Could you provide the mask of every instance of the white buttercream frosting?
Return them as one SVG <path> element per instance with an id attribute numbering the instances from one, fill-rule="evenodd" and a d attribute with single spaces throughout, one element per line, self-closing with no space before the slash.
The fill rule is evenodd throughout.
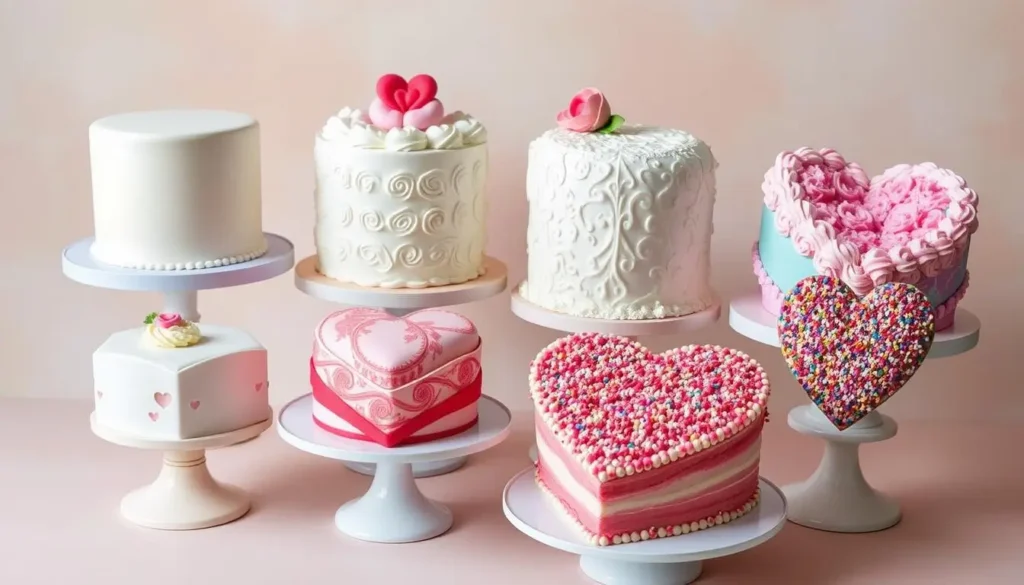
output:
<path id="1" fill-rule="evenodd" d="M 485 127 L 476 119 L 459 111 L 446 115 L 438 125 L 431 126 L 422 131 L 414 127 L 395 128 L 386 132 L 371 123 L 365 113 L 360 110 L 346 107 L 327 120 L 320 134 L 325 141 L 353 148 L 376 149 L 405 152 L 423 150 L 451 150 L 483 144 L 487 141 L 487 132 Z"/>

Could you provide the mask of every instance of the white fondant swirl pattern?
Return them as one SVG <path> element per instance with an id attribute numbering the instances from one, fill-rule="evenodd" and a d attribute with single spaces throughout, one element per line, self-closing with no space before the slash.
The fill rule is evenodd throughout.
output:
<path id="1" fill-rule="evenodd" d="M 687 133 L 672 129 L 626 126 L 617 135 L 585 134 L 559 130 L 548 131 L 530 145 L 527 189 L 529 204 L 527 281 L 519 292 L 528 300 L 550 310 L 585 317 L 609 319 L 655 319 L 689 314 L 709 307 L 715 300 L 709 282 L 716 162 L 708 146 Z"/>
<path id="2" fill-rule="evenodd" d="M 425 150 L 417 152 L 396 152 L 352 148 L 317 137 L 315 148 L 317 181 L 315 197 L 316 215 L 315 237 L 320 272 L 332 278 L 361 285 L 394 288 L 416 288 L 465 282 L 481 275 L 483 270 L 485 236 L 487 153 L 485 145 L 449 150 Z"/>

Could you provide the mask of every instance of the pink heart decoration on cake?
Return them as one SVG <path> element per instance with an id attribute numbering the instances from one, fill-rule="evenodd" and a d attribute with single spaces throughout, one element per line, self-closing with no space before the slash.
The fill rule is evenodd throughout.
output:
<path id="1" fill-rule="evenodd" d="M 191 400 L 189 404 L 191 409 L 193 410 L 197 410 L 200 406 L 200 401 L 198 400 Z"/>
<path id="2" fill-rule="evenodd" d="M 639 343 L 621 337 L 590 333 L 572 335 L 552 343 L 533 363 L 530 376 L 531 393 L 541 419 L 558 441 L 576 457 L 581 467 L 602 482 L 648 470 L 730 440 L 746 427 L 763 421 L 770 389 L 766 373 L 756 361 L 739 351 L 718 346 L 687 346 L 655 355 Z"/>
<path id="3" fill-rule="evenodd" d="M 162 408 L 166 408 L 172 403 L 172 399 L 171 394 L 165 393 L 156 392 L 153 396 L 155 402 Z"/>
<path id="4" fill-rule="evenodd" d="M 840 430 L 848 428 L 883 403 L 905 385 L 925 360 L 934 339 L 935 317 L 926 296 L 914 286 L 902 283 L 886 283 L 861 298 L 839 280 L 824 276 L 804 278 L 785 296 L 778 321 L 778 332 L 782 353 L 794 376 L 823 414 Z"/>
<path id="5" fill-rule="evenodd" d="M 380 77 L 377 83 L 376 92 L 379 99 L 391 110 L 395 110 L 403 113 L 423 107 L 436 97 L 438 87 L 435 78 L 424 74 L 417 75 L 408 81 L 396 74 L 387 74 Z"/>
<path id="6" fill-rule="evenodd" d="M 372 440 L 388 447 L 412 440 L 428 440 L 413 435 L 449 415 L 474 406 L 480 395 L 480 338 L 473 323 L 459 314 L 439 309 L 426 309 L 398 318 L 376 309 L 356 308 L 337 312 L 327 317 L 316 330 L 310 378 L 317 407 L 326 410 L 321 417 L 314 416 L 320 426 L 342 436 Z M 340 418 L 344 423 L 330 424 L 321 418 Z M 475 414 L 463 425 L 467 428 L 475 423 Z"/>
<path id="7" fill-rule="evenodd" d="M 149 411 L 148 416 L 151 421 L 155 422 L 157 421 L 159 417 L 159 413 L 157 412 L 150 412 Z"/>

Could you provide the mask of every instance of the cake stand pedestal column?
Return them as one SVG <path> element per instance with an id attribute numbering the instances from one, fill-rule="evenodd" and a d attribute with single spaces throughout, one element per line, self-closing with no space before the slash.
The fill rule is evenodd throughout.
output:
<path id="1" fill-rule="evenodd" d="M 901 520 L 901 511 L 897 502 L 875 490 L 866 480 L 860 467 L 859 444 L 886 441 L 896 435 L 898 426 L 894 420 L 876 410 L 845 430 L 839 431 L 812 403 L 794 408 L 788 415 L 788 425 L 799 433 L 825 440 L 825 451 L 816 471 L 806 481 L 782 487 L 789 503 L 788 520 L 810 528 L 839 533 L 861 533 L 879 531 L 892 527 Z M 748 294 L 733 301 L 730 306 L 729 322 L 732 329 L 744 336 L 767 345 L 778 347 L 777 318 L 763 309 L 760 294 Z M 980 320 L 964 308 L 958 308 L 953 327 L 937 333 L 927 358 L 933 359 L 957 355 L 975 348 L 980 335 Z"/>
<path id="2" fill-rule="evenodd" d="M 131 436 L 102 426 L 92 417 L 91 424 L 94 434 L 112 443 L 129 447 L 164 451 L 161 472 L 153 483 L 130 492 L 121 500 L 121 514 L 130 522 L 149 528 L 168 530 L 193 530 L 221 525 L 242 517 L 250 508 L 250 501 L 246 493 L 235 487 L 221 484 L 213 478 L 207 466 L 205 450 L 239 444 L 255 438 L 271 425 L 273 413 L 268 410 L 268 418 L 263 422 L 238 430 L 213 436 L 182 440 L 155 440 Z"/>
<path id="3" fill-rule="evenodd" d="M 124 497 L 121 504 L 121 513 L 130 522 L 145 527 L 169 530 L 187 530 L 205 528 L 228 523 L 243 516 L 250 508 L 249 496 L 237 488 L 220 484 L 212 476 L 206 464 L 205 450 L 239 444 L 255 438 L 271 425 L 274 413 L 268 408 L 266 420 L 246 428 L 214 436 L 182 440 L 158 440 L 127 435 L 98 424 L 93 413 L 91 423 L 94 434 L 110 442 L 128 447 L 164 451 L 162 469 L 154 483 L 136 490 Z M 294 264 L 294 248 L 290 241 L 277 235 L 264 233 L 268 248 L 264 255 L 248 262 L 206 269 L 165 271 L 125 269 L 101 263 L 92 258 L 90 251 L 94 238 L 87 238 L 74 243 L 62 251 L 62 271 L 72 280 L 91 286 L 119 290 L 158 292 L 162 294 L 162 312 L 177 312 L 187 320 L 199 321 L 198 291 L 236 286 L 268 280 L 288 271 Z"/>
<path id="4" fill-rule="evenodd" d="M 382 543 L 405 543 L 422 541 L 439 536 L 449 530 L 453 523 L 453 516 L 448 508 L 425 497 L 419 490 L 414 477 L 413 464 L 464 457 L 491 448 L 505 439 L 510 432 L 511 414 L 501 403 L 487 395 L 480 398 L 478 424 L 463 433 L 434 441 L 390 448 L 366 441 L 345 438 L 320 429 L 312 419 L 312 395 L 306 395 L 291 402 L 280 410 L 277 431 L 284 441 L 305 452 L 341 461 L 351 461 L 375 464 L 372 484 L 363 496 L 342 505 L 335 514 L 335 524 L 340 531 L 359 540 Z"/>
<path id="5" fill-rule="evenodd" d="M 321 275 L 317 270 L 317 257 L 313 255 L 300 261 L 295 268 L 295 285 L 301 291 L 315 298 L 345 305 L 378 308 L 394 316 L 403 316 L 417 310 L 463 304 L 483 300 L 504 291 L 507 281 L 507 266 L 497 259 L 486 257 L 484 274 L 476 279 L 461 284 L 417 289 L 394 289 L 363 287 L 350 283 L 344 283 Z M 461 468 L 466 462 L 466 457 L 462 456 L 448 459 L 419 461 L 413 464 L 414 477 L 420 478 L 446 474 Z M 346 467 L 362 475 L 373 475 L 375 471 L 373 462 L 345 461 Z"/>
<path id="6" fill-rule="evenodd" d="M 714 324 L 721 315 L 721 305 L 717 300 L 703 311 L 680 317 L 645 320 L 611 320 L 577 317 L 548 310 L 532 303 L 520 294 L 521 284 L 511 291 L 511 309 L 516 316 L 525 321 L 547 328 L 568 333 L 598 333 L 623 336 L 634 341 L 643 336 L 672 335 L 691 332 Z M 531 462 L 537 463 L 537 449 L 535 444 L 528 449 Z"/>

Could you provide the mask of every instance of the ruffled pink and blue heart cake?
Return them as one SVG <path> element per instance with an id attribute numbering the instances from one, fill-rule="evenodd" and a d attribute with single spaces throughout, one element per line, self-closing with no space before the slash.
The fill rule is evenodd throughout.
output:
<path id="1" fill-rule="evenodd" d="M 742 352 L 718 346 L 688 346 L 655 355 L 638 343 L 622 337 L 594 334 L 574 334 L 558 340 L 539 353 L 531 367 L 530 386 L 535 407 L 538 460 L 535 474 L 539 485 L 555 499 L 568 520 L 575 523 L 589 543 L 603 546 L 685 534 L 729 522 L 750 511 L 759 501 L 759 463 L 761 438 L 770 388 L 766 373 L 758 363 Z"/>
<path id="2" fill-rule="evenodd" d="M 462 315 L 439 309 L 421 310 L 402 317 L 395 317 L 377 309 L 353 308 L 331 314 L 317 327 L 310 367 L 314 422 L 323 429 L 343 437 L 369 441 L 390 447 L 435 440 L 463 432 L 477 423 L 477 402 L 481 395 L 481 340 L 474 324 Z"/>
<path id="3" fill-rule="evenodd" d="M 861 297 L 880 285 L 892 282 L 911 284 L 924 293 L 934 310 L 936 331 L 952 326 L 955 310 L 968 285 L 967 261 L 971 238 L 978 227 L 978 196 L 958 174 L 930 163 L 898 165 L 871 179 L 858 164 L 848 161 L 835 150 L 802 148 L 781 153 L 766 174 L 762 187 L 764 196 L 759 238 L 753 249 L 754 270 L 760 283 L 764 308 L 778 316 L 784 294 L 804 278 L 820 274 L 841 280 Z"/>

